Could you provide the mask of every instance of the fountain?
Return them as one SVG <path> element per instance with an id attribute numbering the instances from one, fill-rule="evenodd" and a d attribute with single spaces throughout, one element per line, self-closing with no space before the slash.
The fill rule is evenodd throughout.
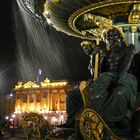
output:
<path id="1" fill-rule="evenodd" d="M 118 28 L 122 33 L 125 39 L 128 44 L 134 44 L 135 48 L 135 53 L 139 55 L 140 49 L 139 45 L 140 41 L 140 0 L 84 0 L 49 0 L 17 0 L 17 2 L 20 8 L 30 16 L 44 23 L 44 22 L 55 28 L 57 31 L 65 33 L 65 34 L 73 37 L 77 37 L 77 41 L 79 39 L 83 39 L 94 40 L 98 37 L 99 38 L 101 38 L 102 34 L 107 31 L 110 27 L 114 26 Z M 136 74 L 137 72 L 136 77 L 140 77 L 137 71 Z M 68 55 L 68 51 L 65 51 L 66 55 Z M 76 58 L 83 57 L 79 54 L 76 56 L 80 55 L 80 56 Z M 74 55 L 74 48 L 73 50 L 73 54 L 70 55 Z M 58 48 L 59 51 L 62 48 Z M 54 37 L 53 34 L 51 38 Z M 138 79 L 138 83 L 140 83 L 139 81 Z M 75 49 L 77 49 L 76 46 Z M 45 52 L 45 50 L 42 51 Z M 140 60 L 135 60 L 138 61 Z"/>
<path id="2" fill-rule="evenodd" d="M 140 44 L 140 0 L 84 0 L 17 0 L 19 5 L 25 12 L 31 16 L 36 18 L 43 22 L 47 22 L 51 26 L 55 28 L 56 30 L 64 33 L 70 36 L 73 36 L 82 39 L 90 40 L 92 41 L 102 37 L 103 34 L 113 27 L 116 27 L 122 34 L 128 44 L 130 43 L 134 44 L 135 48 L 135 54 L 138 54 L 140 51 L 139 42 Z M 101 123 L 100 127 L 96 129 L 102 136 L 104 127 L 108 129 L 103 120 L 92 110 L 84 110 L 80 117 L 86 117 L 80 120 L 84 120 L 86 124 L 86 119 L 93 119 L 98 120 L 97 124 Z M 81 129 L 86 127 L 82 121 L 78 121 L 80 122 L 80 129 L 85 139 L 88 139 L 91 135 L 87 133 L 85 129 Z M 121 139 L 117 137 L 110 131 L 111 139 Z M 89 117 L 93 115 L 93 118 Z M 101 134 L 99 131 L 97 130 L 101 130 Z"/>
<path id="3" fill-rule="evenodd" d="M 61 31 L 69 35 L 78 37 L 84 39 L 89 39 L 94 40 L 97 36 L 100 37 L 102 33 L 102 29 L 106 29 L 107 30 L 111 25 L 115 26 L 119 28 L 123 31 L 125 37 L 128 42 L 129 43 L 133 43 L 136 47 L 136 53 L 139 52 L 140 48 L 138 47 L 140 30 L 140 16 L 139 18 L 140 10 L 140 1 L 138 0 L 93 0 L 95 1 L 89 0 L 75 0 L 77 1 L 71 0 L 38 0 L 32 1 L 34 0 L 19 0 L 18 2 L 25 11 L 29 14 L 43 21 L 46 20 L 48 24 L 49 24 L 55 28 L 59 31 Z"/>

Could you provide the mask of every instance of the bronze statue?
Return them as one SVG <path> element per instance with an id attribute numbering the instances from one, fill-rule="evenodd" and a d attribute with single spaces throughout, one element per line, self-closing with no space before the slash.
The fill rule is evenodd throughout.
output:
<path id="1" fill-rule="evenodd" d="M 117 28 L 112 28 L 107 31 L 105 37 L 105 41 L 100 41 L 97 46 L 95 41 L 85 41 L 81 43 L 81 45 L 87 55 L 91 57 L 89 67 L 90 65 L 91 76 L 94 72 L 93 66 L 94 60 L 94 56 L 99 52 L 101 57 L 99 61 L 99 69 L 103 68 L 102 67 L 103 63 L 105 63 L 106 69 L 103 70 L 99 70 L 98 77 L 95 81 L 91 80 L 86 86 L 86 94 L 90 95 L 89 103 L 91 108 L 97 112 L 103 119 L 110 128 L 117 136 L 124 137 L 129 137 L 136 128 L 135 122 L 132 116 L 139 117 L 136 115 L 134 115 L 138 105 L 137 96 L 137 81 L 134 75 L 128 72 L 133 58 L 134 52 L 134 45 L 130 44 L 129 45 L 125 42 L 121 33 Z M 68 119 L 66 124 L 62 125 L 64 127 L 70 127 L 74 128 L 75 122 L 74 120 L 78 111 L 83 108 L 83 104 L 78 84 L 68 96 L 67 101 Z M 105 140 L 109 139 L 110 135 L 106 133 L 104 136 Z M 76 102 L 79 106 L 73 107 Z"/>
<path id="2" fill-rule="evenodd" d="M 135 77 L 135 76 L 130 73 L 127 73 L 132 61 L 134 53 L 134 48 L 133 44 L 127 45 L 118 29 L 114 28 L 113 28 L 109 30 L 108 31 L 106 35 L 107 44 L 110 48 L 107 60 L 108 66 L 108 70 L 105 72 L 101 73 L 95 82 L 89 87 L 88 88 L 88 92 L 91 96 L 91 101 L 90 99 L 91 107 L 92 109 L 97 111 L 100 115 L 115 133 L 120 136 L 128 136 L 132 131 L 132 125 L 131 125 L 133 113 L 137 107 L 137 81 Z"/>

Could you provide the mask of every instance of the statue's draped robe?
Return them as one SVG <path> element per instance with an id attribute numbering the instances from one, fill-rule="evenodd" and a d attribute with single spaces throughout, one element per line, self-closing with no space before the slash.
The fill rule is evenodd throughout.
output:
<path id="1" fill-rule="evenodd" d="M 137 81 L 135 77 L 131 74 L 126 73 L 121 76 L 120 79 L 116 85 L 112 90 L 112 92 L 109 91 L 109 88 L 114 80 L 114 74 L 109 72 L 105 72 L 101 74 L 100 74 L 99 78 L 88 88 L 88 91 L 91 96 L 90 102 L 91 106 L 92 109 L 96 110 L 105 121 L 105 122 L 110 123 L 123 122 L 124 124 L 126 120 L 131 119 L 131 114 L 130 112 L 136 109 L 136 104 L 137 104 L 136 100 L 137 92 Z"/>

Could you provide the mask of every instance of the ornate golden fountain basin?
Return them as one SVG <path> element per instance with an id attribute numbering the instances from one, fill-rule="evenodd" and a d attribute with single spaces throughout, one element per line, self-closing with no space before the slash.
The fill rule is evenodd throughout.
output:
<path id="1" fill-rule="evenodd" d="M 140 0 L 104 0 L 100 1 L 86 0 L 77 1 L 59 0 L 50 0 L 52 1 L 47 0 L 44 5 L 44 17 L 57 29 L 70 35 L 79 37 L 84 38 L 91 38 L 95 37 L 100 36 L 103 30 L 106 29 L 110 28 L 110 26 L 128 27 L 130 30 L 135 27 L 138 27 L 140 24 L 139 25 L 140 19 Z"/>
<path id="2" fill-rule="evenodd" d="M 115 26 L 121 30 L 124 34 L 128 43 L 134 43 L 137 49 L 139 44 L 138 39 L 140 35 L 140 0 L 17 0 L 17 1 L 22 8 L 29 14 L 38 18 L 46 22 L 57 30 L 65 33 L 72 36 L 78 37 L 84 39 L 88 39 L 93 40 L 98 37 L 102 37 L 100 36 L 107 30 L 113 26 Z M 136 50 L 140 51 L 139 49 Z"/>

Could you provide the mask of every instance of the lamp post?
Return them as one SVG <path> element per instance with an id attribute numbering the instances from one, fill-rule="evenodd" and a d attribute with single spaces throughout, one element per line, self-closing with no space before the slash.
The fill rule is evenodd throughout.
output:
<path id="1" fill-rule="evenodd" d="M 12 137 L 16 136 L 15 135 L 15 119 L 16 115 L 14 114 L 12 114 L 13 121 L 12 125 L 13 123 L 12 130 Z"/>

